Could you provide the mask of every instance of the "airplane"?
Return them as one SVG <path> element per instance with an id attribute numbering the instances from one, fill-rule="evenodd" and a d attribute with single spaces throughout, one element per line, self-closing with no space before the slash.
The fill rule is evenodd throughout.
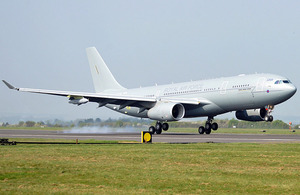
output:
<path id="1" fill-rule="evenodd" d="M 142 118 L 148 118 L 156 121 L 155 126 L 150 126 L 149 131 L 157 134 L 161 134 L 162 130 L 166 131 L 170 128 L 168 122 L 173 121 L 178 121 L 184 118 L 203 117 L 207 117 L 205 125 L 198 128 L 199 134 L 210 134 L 212 130 L 218 130 L 218 124 L 213 121 L 215 116 L 235 111 L 236 119 L 250 121 L 260 121 L 273 122 L 273 117 L 271 114 L 275 105 L 279 104 L 289 99 L 296 93 L 297 89 L 286 77 L 270 74 L 253 74 L 247 75 L 243 74 L 236 76 L 205 80 L 194 81 L 181 83 L 149 87 L 130 89 L 126 89 L 118 83 L 110 71 L 95 47 L 90 47 L 86 49 L 95 91 L 94 93 L 63 91 L 38 89 L 22 88 L 17 88 L 4 80 L 2 80 L 9 89 L 26 92 L 62 96 L 68 97 L 70 103 L 78 106 L 90 102 L 96 102 L 100 108 L 104 106 L 110 109 L 126 115 Z"/>

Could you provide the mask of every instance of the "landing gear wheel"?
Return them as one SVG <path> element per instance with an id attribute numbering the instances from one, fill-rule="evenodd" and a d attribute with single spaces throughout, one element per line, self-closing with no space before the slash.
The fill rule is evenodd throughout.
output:
<path id="1" fill-rule="evenodd" d="M 268 122 L 272 122 L 273 120 L 273 116 L 271 115 L 269 116 L 268 117 Z"/>
<path id="2" fill-rule="evenodd" d="M 212 128 L 211 126 L 212 130 L 216 131 L 218 128 L 218 124 L 216 123 L 212 123 Z"/>
<path id="3" fill-rule="evenodd" d="M 162 124 L 161 123 L 157 121 L 156 125 L 155 126 L 156 132 L 157 134 L 161 134 L 162 132 Z"/>
<path id="4" fill-rule="evenodd" d="M 158 129 L 156 129 L 156 134 L 161 134 L 162 132 L 162 128 Z"/>
<path id="5" fill-rule="evenodd" d="M 168 123 L 163 123 L 162 125 L 162 129 L 165 131 L 166 131 L 170 128 L 169 127 Z"/>
<path id="6" fill-rule="evenodd" d="M 157 131 L 160 131 L 161 133 L 162 125 L 160 122 L 157 122 L 155 127 Z"/>
<path id="7" fill-rule="evenodd" d="M 202 126 L 201 125 L 198 129 L 199 134 L 204 134 L 205 130 L 206 129 Z"/>
<path id="8" fill-rule="evenodd" d="M 206 123 L 205 126 L 206 131 L 207 130 L 211 130 L 212 126 L 212 124 L 210 123 Z"/>
<path id="9" fill-rule="evenodd" d="M 205 129 L 205 133 L 208 134 L 212 133 L 211 132 L 211 129 Z"/>
<path id="10" fill-rule="evenodd" d="M 272 122 L 273 120 L 273 116 L 271 115 L 267 116 L 265 116 L 265 121 L 268 122 Z"/>
<path id="11" fill-rule="evenodd" d="M 155 134 L 156 130 L 154 126 L 150 126 L 149 129 L 149 131 L 153 134 Z"/>

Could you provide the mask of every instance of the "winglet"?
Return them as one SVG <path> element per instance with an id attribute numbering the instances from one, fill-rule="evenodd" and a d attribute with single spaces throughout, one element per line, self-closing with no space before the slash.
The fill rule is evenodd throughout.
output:
<path id="1" fill-rule="evenodd" d="M 9 83 L 4 80 L 2 80 L 9 89 L 19 90 L 17 89 L 19 88 L 16 88 Z"/>

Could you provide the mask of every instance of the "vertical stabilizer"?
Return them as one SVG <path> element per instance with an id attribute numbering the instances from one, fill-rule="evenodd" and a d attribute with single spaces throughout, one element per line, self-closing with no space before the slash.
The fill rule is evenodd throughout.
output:
<path id="1" fill-rule="evenodd" d="M 112 74 L 108 68 L 100 55 L 95 47 L 90 47 L 86 49 L 88 59 L 93 80 L 94 86 L 96 93 L 102 92 L 108 90 L 118 91 L 119 90 L 124 90 L 125 88 L 123 87 L 117 82 Z"/>

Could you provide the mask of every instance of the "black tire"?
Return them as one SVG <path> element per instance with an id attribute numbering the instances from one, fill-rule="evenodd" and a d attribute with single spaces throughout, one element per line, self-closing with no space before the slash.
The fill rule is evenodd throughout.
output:
<path id="1" fill-rule="evenodd" d="M 165 131 L 166 131 L 170 128 L 169 127 L 168 123 L 163 123 L 162 125 L 162 129 Z"/>
<path id="2" fill-rule="evenodd" d="M 202 126 L 201 125 L 198 129 L 199 134 L 204 134 L 205 132 L 205 128 Z"/>
<path id="3" fill-rule="evenodd" d="M 161 131 L 162 127 L 162 124 L 159 122 L 157 122 L 155 126 L 155 128 L 157 131 Z"/>
<path id="4" fill-rule="evenodd" d="M 153 134 L 155 134 L 156 130 L 154 126 L 150 126 L 149 129 L 149 131 Z"/>
<path id="5" fill-rule="evenodd" d="M 156 134 L 161 134 L 162 132 L 162 128 L 158 129 L 156 129 Z"/>
<path id="6" fill-rule="evenodd" d="M 216 123 L 212 123 L 212 127 L 211 125 L 212 130 L 216 131 L 217 129 L 218 131 L 218 124 Z"/>
<path id="7" fill-rule="evenodd" d="M 271 114 L 268 118 L 268 122 L 272 122 L 273 120 L 273 116 Z"/>
<path id="8" fill-rule="evenodd" d="M 212 133 L 211 132 L 211 129 L 205 129 L 205 133 L 208 134 Z"/>
<path id="9" fill-rule="evenodd" d="M 212 124 L 210 123 L 206 123 L 205 126 L 206 131 L 207 130 L 211 130 L 212 126 Z"/>

